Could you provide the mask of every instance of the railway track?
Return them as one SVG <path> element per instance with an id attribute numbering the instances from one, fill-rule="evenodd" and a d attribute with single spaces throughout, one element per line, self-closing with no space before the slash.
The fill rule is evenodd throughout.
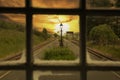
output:
<path id="1" fill-rule="evenodd" d="M 107 56 L 103 54 L 102 53 L 90 48 L 91 47 L 87 47 L 87 51 L 91 54 L 92 54 L 99 58 L 103 58 L 107 60 L 116 61 L 117 61 L 117 59 L 113 59 L 112 57 Z M 79 46 L 79 42 L 77 41 L 72 40 L 71 42 L 77 45 L 78 46 Z"/>
<path id="2" fill-rule="evenodd" d="M 92 49 L 88 47 L 87 46 L 87 51 L 91 54 L 97 57 L 98 58 L 106 60 L 115 61 L 117 61 L 117 59 L 114 59 L 105 55 L 104 55 L 101 53 Z M 118 76 L 116 77 L 120 79 L 120 72 L 118 71 L 110 71 L 116 76 Z M 79 42 L 77 41 L 70 41 L 73 43 L 77 45 L 78 46 L 79 46 Z"/>
<path id="3" fill-rule="evenodd" d="M 0 61 L 6 61 L 15 60 L 19 60 L 20 59 L 23 52 L 19 52 L 14 55 L 8 56 L 6 58 L 2 58 Z M 37 50 L 46 45 L 50 43 L 56 39 L 51 39 L 49 40 L 37 45 L 38 46 L 34 46 L 33 51 Z"/>
<path id="4" fill-rule="evenodd" d="M 87 49 L 89 53 L 94 55 L 99 58 L 103 59 L 103 58 L 107 60 L 116 61 L 116 60 L 110 57 L 103 55 L 103 54 L 92 49 L 87 47 Z"/>

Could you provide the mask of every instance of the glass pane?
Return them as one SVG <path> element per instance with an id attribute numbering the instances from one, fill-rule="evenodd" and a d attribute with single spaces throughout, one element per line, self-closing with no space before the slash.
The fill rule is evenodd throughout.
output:
<path id="1" fill-rule="evenodd" d="M 101 60 L 106 61 L 111 59 L 114 60 L 118 60 L 119 62 L 120 58 L 120 53 L 119 55 L 120 51 L 120 16 L 87 16 L 87 31 L 86 29 L 87 35 L 86 33 L 87 37 L 87 50 L 88 54 L 86 55 L 90 55 L 91 58 L 95 60 Z"/>
<path id="2" fill-rule="evenodd" d="M 0 0 L 0 7 L 25 7 L 25 0 Z"/>
<path id="3" fill-rule="evenodd" d="M 88 73 L 87 80 L 120 80 L 120 73 L 119 72 L 111 71 L 89 71 Z"/>
<path id="4" fill-rule="evenodd" d="M 64 64 L 68 62 L 72 63 L 70 65 L 73 63 L 78 63 L 79 61 L 79 16 L 77 15 L 43 15 L 37 14 L 39 15 L 33 15 L 33 46 L 35 62 L 41 62 L 48 63 L 48 61 L 51 61 L 50 65 L 51 64 L 55 65 L 54 62 L 58 61 Z"/>
<path id="5" fill-rule="evenodd" d="M 20 71 L 12 70 L 10 71 L 0 71 L 0 80 L 26 80 L 26 76 L 25 71 Z"/>
<path id="6" fill-rule="evenodd" d="M 34 75 L 33 80 L 80 80 L 80 72 L 74 71 L 34 71 L 34 73 L 33 77 Z"/>
<path id="7" fill-rule="evenodd" d="M 32 3 L 33 7 L 46 8 L 65 8 L 63 9 L 68 8 L 66 9 L 71 8 L 69 9 L 74 8 L 79 8 L 79 0 L 32 0 Z"/>
<path id="8" fill-rule="evenodd" d="M 86 4 L 87 8 L 88 9 L 119 9 L 120 7 L 120 0 L 87 0 L 87 6 Z"/>
<path id="9" fill-rule="evenodd" d="M 21 56 L 25 54 L 25 42 L 26 44 L 25 40 L 26 42 L 25 31 L 25 15 L 23 14 L 0 14 L 0 59 L 1 63 L 3 61 L 18 60 L 25 59 L 22 57 L 26 57 L 25 56 Z"/>

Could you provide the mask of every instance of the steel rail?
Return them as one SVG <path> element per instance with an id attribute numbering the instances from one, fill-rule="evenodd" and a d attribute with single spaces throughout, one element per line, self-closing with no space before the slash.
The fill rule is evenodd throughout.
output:
<path id="1" fill-rule="evenodd" d="M 19 52 L 15 55 L 9 56 L 0 60 L 1 61 L 16 60 L 17 60 L 21 58 L 22 52 Z M 55 40 L 56 39 L 51 39 L 51 40 L 43 42 L 42 44 L 38 44 L 37 46 L 33 47 L 33 51 L 35 51 L 48 44 Z"/>

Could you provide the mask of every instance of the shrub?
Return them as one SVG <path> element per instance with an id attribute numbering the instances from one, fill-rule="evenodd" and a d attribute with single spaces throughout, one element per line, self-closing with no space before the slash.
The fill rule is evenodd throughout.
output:
<path id="1" fill-rule="evenodd" d="M 120 0 L 117 0 L 115 4 L 116 7 L 120 7 Z"/>
<path id="2" fill-rule="evenodd" d="M 72 51 L 68 48 L 66 47 L 56 47 L 58 48 L 53 48 L 46 50 L 44 54 L 45 54 L 44 57 L 45 60 L 75 60 L 76 58 L 76 57 Z"/>
<path id="3" fill-rule="evenodd" d="M 94 7 L 110 7 L 114 5 L 109 1 L 111 0 L 94 0 Z M 93 5 L 92 3 L 91 5 Z"/>
<path id="4" fill-rule="evenodd" d="M 92 28 L 89 35 L 91 41 L 92 39 L 93 43 L 98 44 L 104 45 L 109 44 L 115 43 L 118 39 L 118 38 L 109 26 L 105 24 L 101 25 L 100 25 Z"/>

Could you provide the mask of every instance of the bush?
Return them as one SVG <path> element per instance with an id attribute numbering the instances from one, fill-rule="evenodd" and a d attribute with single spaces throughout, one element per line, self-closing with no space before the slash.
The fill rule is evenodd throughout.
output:
<path id="1" fill-rule="evenodd" d="M 109 1 L 111 0 L 94 0 L 94 7 L 110 7 L 114 5 Z M 93 5 L 92 3 L 91 5 Z"/>
<path id="2" fill-rule="evenodd" d="M 47 60 L 75 60 L 76 58 L 76 57 L 72 51 L 68 48 L 64 47 L 56 47 L 58 48 L 53 48 L 46 50 L 44 54 L 45 54 L 44 59 Z"/>
<path id="3" fill-rule="evenodd" d="M 115 4 L 116 7 L 120 7 L 120 0 L 117 0 Z"/>
<path id="4" fill-rule="evenodd" d="M 89 35 L 91 41 L 92 39 L 93 43 L 98 44 L 104 45 L 108 44 L 112 44 L 116 42 L 118 39 L 118 38 L 109 26 L 105 24 L 101 25 L 100 25 L 92 28 Z"/>

